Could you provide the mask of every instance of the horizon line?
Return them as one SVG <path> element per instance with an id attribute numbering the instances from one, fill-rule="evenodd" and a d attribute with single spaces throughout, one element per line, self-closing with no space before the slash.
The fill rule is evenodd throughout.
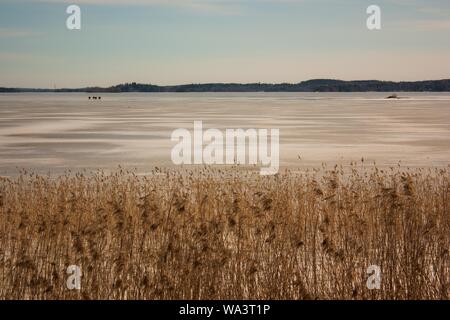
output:
<path id="1" fill-rule="evenodd" d="M 31 90 L 44 90 L 48 91 L 67 90 L 97 89 L 107 89 L 117 87 L 123 85 L 140 85 L 153 86 L 161 88 L 179 87 L 195 85 L 197 86 L 208 85 L 280 85 L 299 85 L 306 82 L 315 81 L 328 81 L 351 82 L 378 82 L 399 84 L 400 83 L 414 83 L 427 82 L 450 81 L 450 78 L 437 79 L 411 80 L 408 81 L 402 80 L 395 81 L 391 80 L 365 79 L 359 80 L 345 80 L 334 78 L 314 78 L 310 79 L 297 82 L 196 82 L 177 84 L 171 84 L 165 85 L 159 84 L 138 82 L 134 81 L 130 82 L 123 82 L 116 84 L 103 86 L 95 85 L 87 86 L 50 88 L 40 87 L 31 87 L 9 86 L 0 86 L 1 89 Z"/>

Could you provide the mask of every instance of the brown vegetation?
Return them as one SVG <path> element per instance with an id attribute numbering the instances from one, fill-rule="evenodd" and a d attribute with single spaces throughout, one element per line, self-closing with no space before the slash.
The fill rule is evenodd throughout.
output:
<path id="1" fill-rule="evenodd" d="M 449 250 L 450 246 L 449 175 L 447 169 L 357 169 L 354 165 L 346 173 L 341 167 L 324 172 L 314 171 L 299 173 L 286 171 L 270 178 L 240 171 L 207 169 L 190 172 L 156 170 L 146 177 L 122 170 L 112 174 L 100 172 L 91 175 L 69 174 L 57 178 L 38 176 L 24 172 L 18 177 L 0 179 L 0 299 L 349 299 L 449 299 Z M 68 265 L 79 265 L 82 269 L 81 291 L 67 290 L 66 284 Z M 369 290 L 366 285 L 369 265 L 380 265 L 382 272 L 381 290 Z"/>

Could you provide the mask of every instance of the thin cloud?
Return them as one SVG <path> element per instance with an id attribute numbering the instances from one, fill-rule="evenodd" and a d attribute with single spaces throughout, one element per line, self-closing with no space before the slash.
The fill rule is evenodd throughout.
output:
<path id="1" fill-rule="evenodd" d="M 239 3 L 242 1 L 205 0 L 129 0 L 77 0 L 76 4 L 81 6 L 84 5 L 111 6 L 163 6 L 186 9 L 198 12 L 211 13 L 230 14 L 232 15 L 241 13 Z M 59 3 L 73 4 L 74 0 L 36 0 L 43 3 Z M 28 0 L 22 0 L 25 2 Z"/>
<path id="2" fill-rule="evenodd" d="M 79 5 L 93 5 L 134 6 L 163 6 L 181 8 L 187 9 L 198 12 L 212 13 L 229 14 L 233 15 L 242 13 L 243 6 L 251 4 L 273 3 L 286 4 L 293 4 L 300 3 L 311 0 L 78 0 L 74 2 Z M 35 0 L 40 2 L 73 4 L 74 0 Z M 23 3 L 31 0 L 22 0 Z"/>
<path id="3" fill-rule="evenodd" d="M 392 26 L 402 29 L 414 30 L 421 31 L 450 31 L 450 20 L 439 20 L 429 19 L 427 20 L 414 20 L 402 21 L 397 23 L 393 23 Z"/>
<path id="4" fill-rule="evenodd" d="M 423 30 L 436 31 L 450 30 L 450 20 L 420 20 L 422 21 L 417 21 L 416 24 L 419 28 Z"/>
<path id="5" fill-rule="evenodd" d="M 27 30 L 4 29 L 3 29 L 0 29 L 0 38 L 16 38 L 33 37 L 41 35 L 41 33 L 33 31 Z"/>
<path id="6" fill-rule="evenodd" d="M 24 62 L 34 58 L 34 55 L 25 53 L 15 52 L 0 52 L 0 60 L 3 62 Z"/>

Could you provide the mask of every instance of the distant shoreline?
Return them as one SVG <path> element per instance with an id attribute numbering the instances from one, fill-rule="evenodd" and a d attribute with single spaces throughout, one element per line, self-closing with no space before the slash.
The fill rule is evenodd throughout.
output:
<path id="1" fill-rule="evenodd" d="M 215 83 L 174 85 L 164 86 L 148 84 L 130 83 L 126 83 L 108 87 L 61 88 L 57 89 L 29 88 L 14 88 L 0 87 L 0 93 L 27 93 L 40 92 L 57 93 L 61 92 L 66 93 L 76 92 L 95 93 L 112 93 L 145 92 L 150 93 L 167 92 L 171 93 L 202 92 L 450 92 L 450 79 L 406 82 L 381 81 L 377 80 L 367 80 L 349 81 L 326 79 L 317 79 L 300 82 L 295 84 L 287 83 L 272 84 L 268 83 L 248 83 L 244 84 L 236 83 Z"/>

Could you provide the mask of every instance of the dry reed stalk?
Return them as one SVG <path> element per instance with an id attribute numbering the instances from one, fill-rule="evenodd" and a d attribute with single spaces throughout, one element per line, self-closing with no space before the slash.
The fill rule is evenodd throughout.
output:
<path id="1" fill-rule="evenodd" d="M 355 164 L 348 170 L 340 167 L 324 172 L 317 169 L 298 174 L 288 170 L 272 177 L 264 177 L 243 171 L 205 169 L 197 171 L 165 171 L 160 169 L 145 177 L 123 169 L 109 175 L 101 171 L 88 175 L 68 173 L 56 178 L 38 176 L 24 171 L 16 178 L 0 178 L 0 299 L 345 299 L 449 299 L 449 283 L 450 214 L 448 202 L 450 186 L 448 169 L 399 169 L 360 168 Z M 83 271 L 81 292 L 66 289 L 66 268 L 70 265 L 80 265 Z M 381 290 L 368 290 L 366 268 L 371 265 L 380 265 L 382 272 Z"/>

